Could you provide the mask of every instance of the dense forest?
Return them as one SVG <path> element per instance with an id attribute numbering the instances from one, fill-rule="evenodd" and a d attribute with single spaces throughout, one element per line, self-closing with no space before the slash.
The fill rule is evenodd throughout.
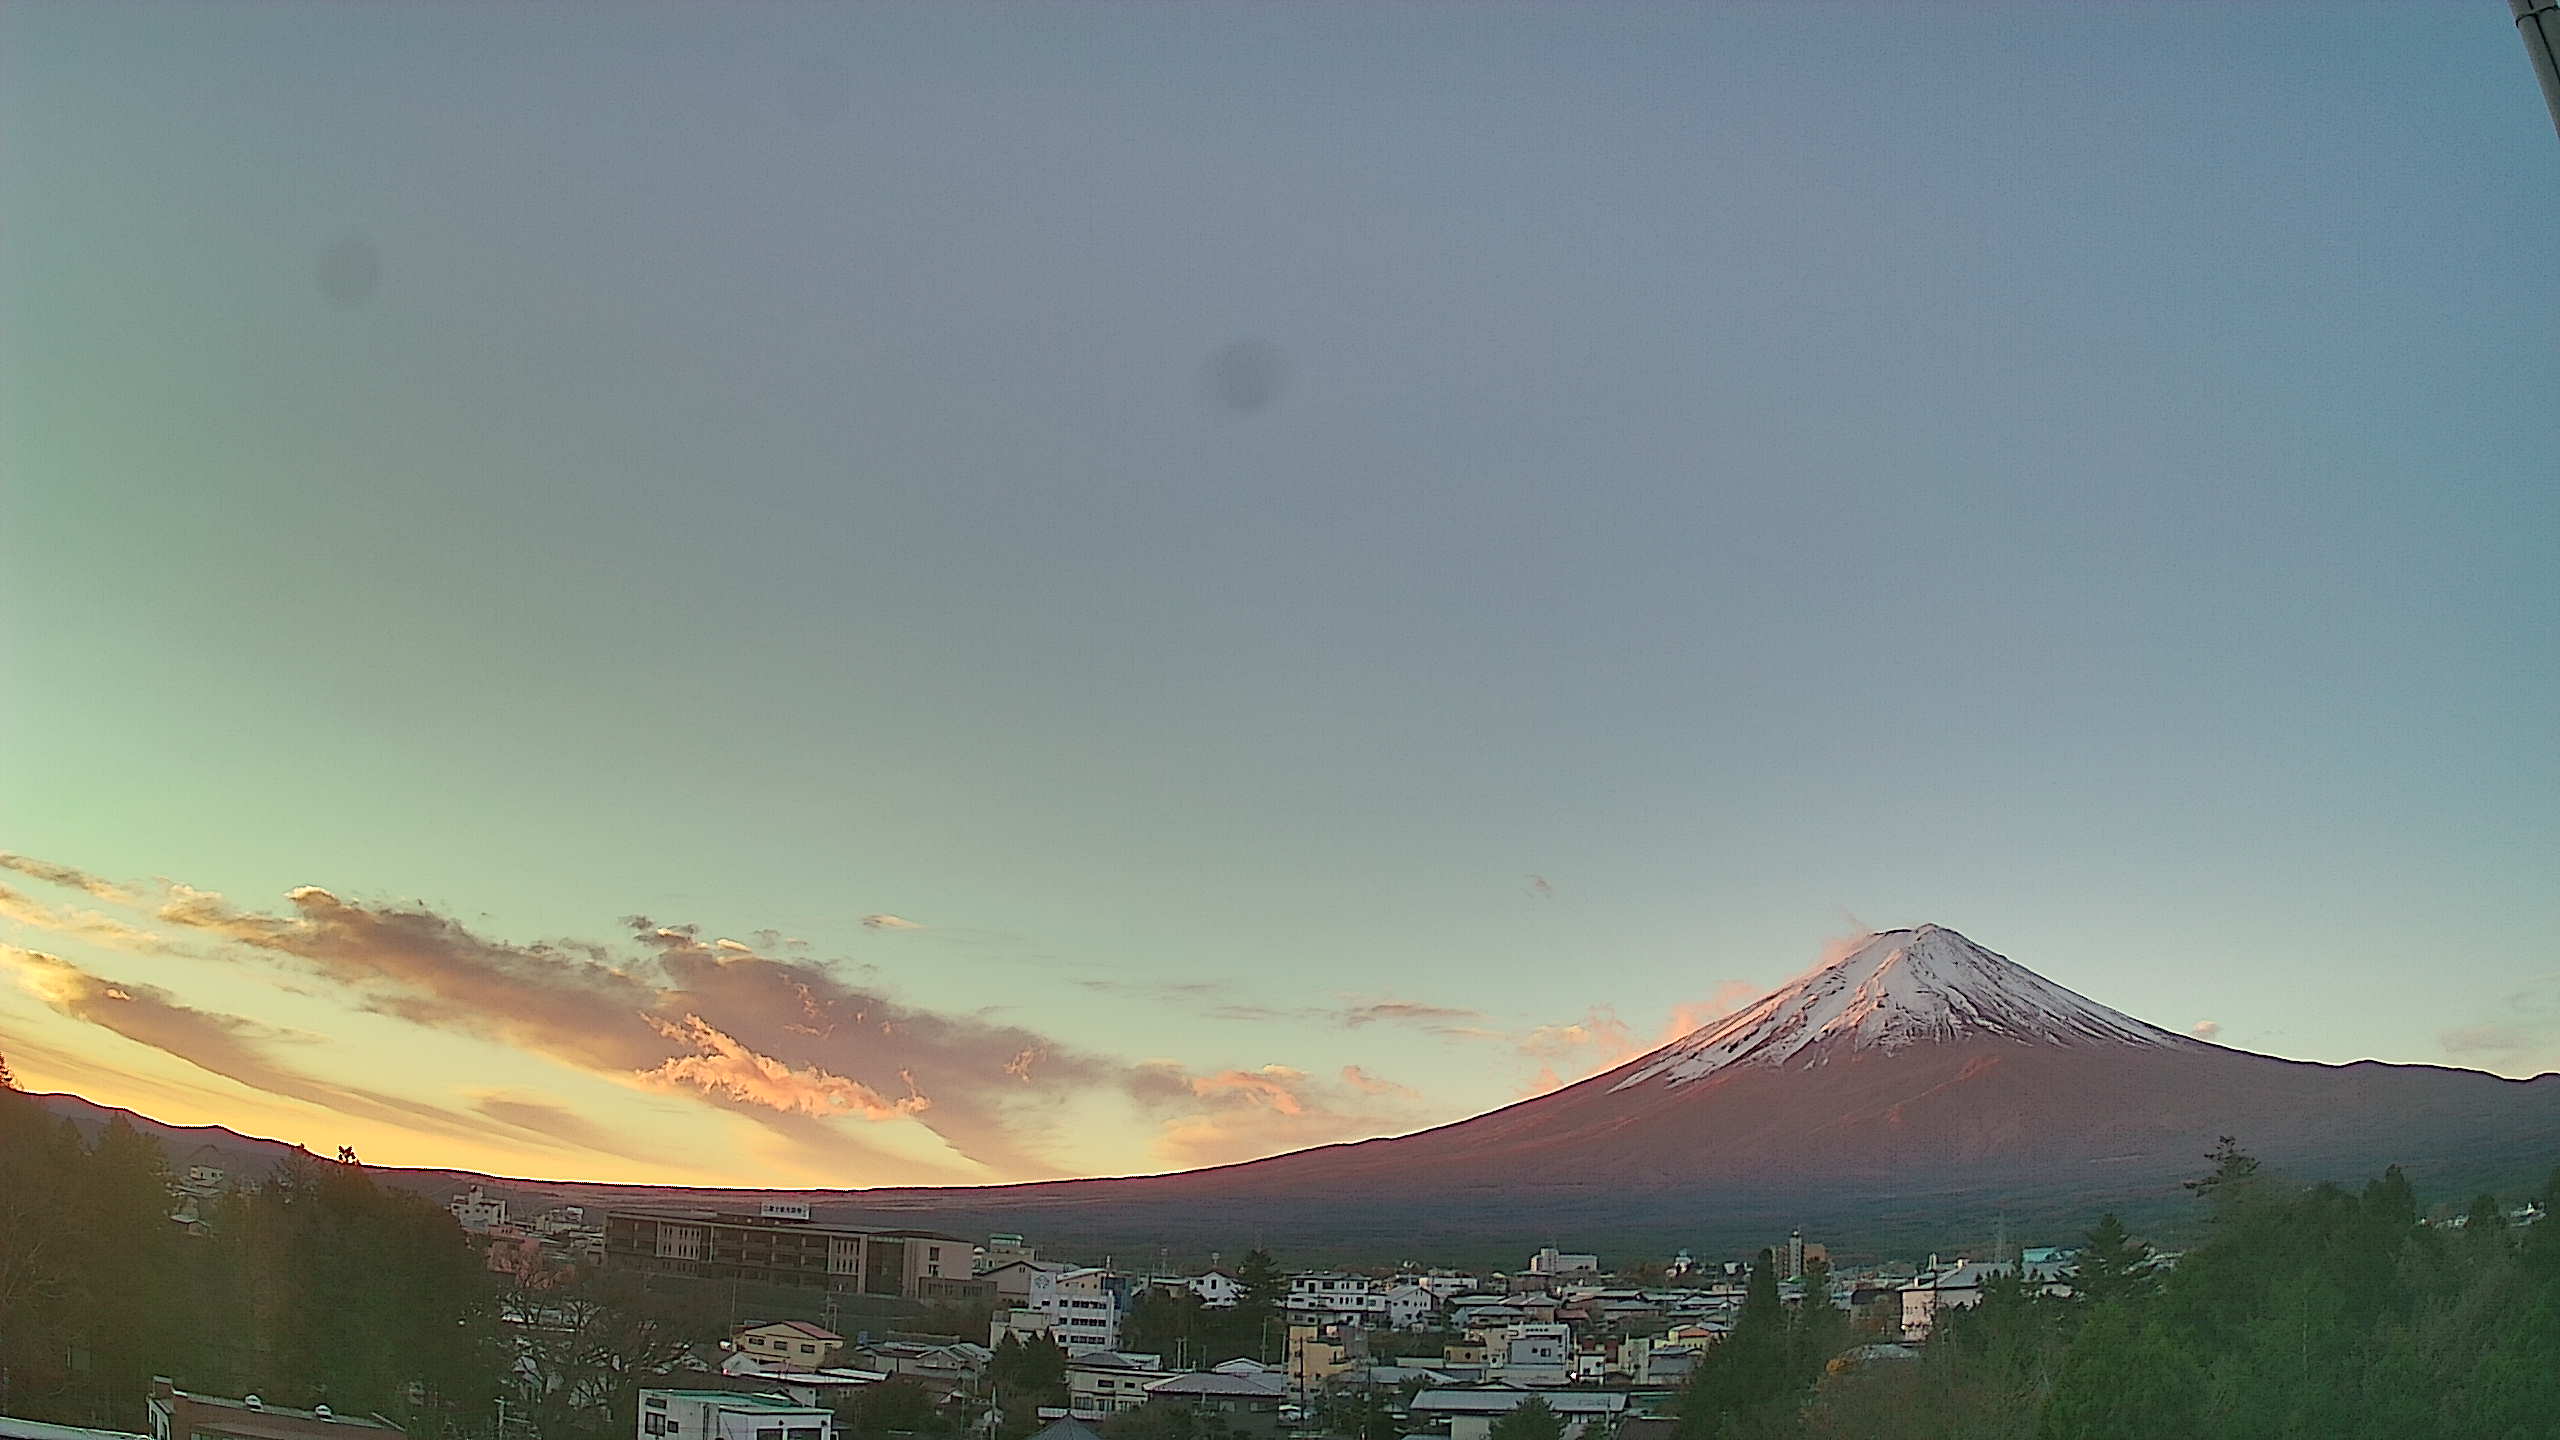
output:
<path id="1" fill-rule="evenodd" d="M 501 1373 L 491 1278 L 447 1212 L 422 1196 L 376 1187 L 359 1167 L 296 1154 L 265 1183 L 221 1196 L 197 1235 L 171 1222 L 170 1168 L 158 1145 L 119 1119 L 90 1141 L 13 1090 L 0 1086 L 0 1413 L 120 1429 L 145 1429 L 144 1399 L 153 1374 L 183 1375 L 195 1387 L 232 1395 L 259 1388 L 281 1404 L 329 1403 L 355 1414 L 378 1410 L 434 1433 L 453 1415 L 490 1413 Z"/>
<path id="2" fill-rule="evenodd" d="M 1680 1399 L 1683 1440 L 1851 1440 L 2136 1440 L 2140 1437 L 2248 1437 L 2252 1440 L 2413 1440 L 2543 1440 L 2560 1433 L 2560 1221 L 2515 1226 L 2496 1197 L 2478 1196 L 2455 1225 L 2422 1225 L 2416 1191 L 2396 1166 L 2358 1191 L 2282 1182 L 2226 1141 L 2192 1190 L 2208 1216 L 2205 1240 L 2177 1257 L 2160 1257 L 2106 1216 L 2089 1235 L 2067 1294 L 2045 1294 L 2013 1278 L 1986 1286 L 1979 1306 L 1946 1312 L 1917 1358 L 1852 1359 L 1852 1319 L 1819 1303 L 1785 1309 L 1765 1257 L 1732 1335 L 1704 1358 Z M 2560 1171 L 2538 1200 L 2560 1199 Z"/>
<path id="3" fill-rule="evenodd" d="M 444 1207 L 408 1191 L 377 1186 L 359 1164 L 294 1153 L 263 1181 L 223 1193 L 192 1228 L 173 1223 L 170 1165 L 156 1142 L 117 1119 L 91 1139 L 0 1082 L 0 1415 L 147 1432 L 146 1395 L 154 1374 L 211 1393 L 388 1416 L 419 1436 L 623 1437 L 631 1433 L 632 1381 L 677 1365 L 694 1333 L 668 1305 L 619 1275 L 561 1275 L 534 1287 L 491 1272 Z"/>

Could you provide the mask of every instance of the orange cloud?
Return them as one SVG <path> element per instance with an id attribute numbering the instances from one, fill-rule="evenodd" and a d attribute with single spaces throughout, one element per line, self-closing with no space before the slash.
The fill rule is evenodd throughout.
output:
<path id="1" fill-rule="evenodd" d="M 1569 1083 L 1605 1072 L 1658 1049 L 1730 1013 L 1736 1007 L 1758 997 L 1759 989 L 1745 981 L 1724 981 L 1704 1001 L 1677 1003 L 1651 1037 L 1643 1039 L 1609 1007 L 1594 1007 L 1580 1021 L 1539 1026 L 1512 1039 L 1516 1049 L 1525 1056 L 1547 1062 L 1523 1090 L 1523 1098 L 1546 1093 Z"/>
<path id="2" fill-rule="evenodd" d="M 1141 1067 L 1132 1091 L 1171 1112 L 1155 1145 L 1159 1156 L 1171 1167 L 1184 1168 L 1232 1163 L 1292 1149 L 1394 1133 L 1415 1123 L 1406 1103 L 1415 1096 L 1413 1091 L 1353 1066 L 1344 1068 L 1340 1081 L 1323 1081 L 1285 1064 L 1194 1074 L 1176 1066 L 1160 1062 Z"/>
<path id="3" fill-rule="evenodd" d="M 1419 1099 L 1419 1093 L 1411 1088 L 1376 1076 L 1357 1065 L 1346 1065 L 1341 1069 L 1340 1076 L 1343 1083 L 1364 1094 L 1371 1095 L 1394 1095 Z"/>
<path id="4" fill-rule="evenodd" d="M 867 1085 L 813 1066 L 796 1068 L 747 1046 L 690 1014 L 679 1023 L 652 1022 L 665 1037 L 694 1046 L 698 1053 L 672 1058 L 641 1073 L 642 1078 L 672 1086 L 684 1085 L 778 1111 L 819 1117 L 851 1114 L 874 1120 L 901 1118 L 928 1109 L 931 1102 L 911 1089 L 906 1098 L 892 1101 Z"/>
<path id="5" fill-rule="evenodd" d="M 1416 1093 L 1356 1065 L 1319 1078 L 1287 1065 L 1191 1070 L 1084 1051 L 1027 1027 L 907 1004 L 853 978 L 850 969 L 796 954 L 807 944 L 770 930 L 708 939 L 694 926 L 628 916 L 617 940 L 496 941 L 423 904 L 379 904 L 308 885 L 287 892 L 285 908 L 268 913 L 171 881 L 148 916 L 157 928 L 95 932 L 208 959 L 263 958 L 358 1010 L 505 1044 L 588 1072 L 748 1117 L 809 1164 L 897 1167 L 896 1181 L 920 1179 L 912 1144 L 870 1143 L 848 1121 L 916 1123 L 975 1168 L 933 1176 L 950 1182 L 1044 1178 L 1062 1169 L 1042 1148 L 1059 1134 L 1061 1108 L 1094 1093 L 1128 1096 L 1160 1127 L 1158 1153 L 1179 1164 L 1218 1163 L 1410 1127 Z M 192 1010 L 163 993 L 128 990 L 75 997 L 93 1024 L 117 1015 L 136 1038 L 253 1087 L 367 1114 L 396 1112 L 437 1133 L 502 1127 L 578 1145 L 594 1139 L 576 1118 L 501 1098 L 466 1116 L 320 1080 L 279 1064 L 262 1048 L 282 1040 L 241 1019 Z M 1349 1028 L 1393 1024 L 1457 1036 L 1476 1011 L 1383 998 L 1326 1008 L 1326 1018 Z M 9 868 L 72 883 L 82 872 L 22 858 Z M 64 918 L 19 896 L 19 912 Z M 179 952 L 171 936 L 213 942 Z"/>

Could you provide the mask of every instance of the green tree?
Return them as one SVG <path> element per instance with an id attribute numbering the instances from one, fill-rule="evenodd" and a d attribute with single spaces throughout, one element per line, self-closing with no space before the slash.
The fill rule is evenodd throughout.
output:
<path id="1" fill-rule="evenodd" d="M 2508 1226 L 2504 1210 L 2496 1196 L 2484 1193 L 2475 1197 L 2466 1211 L 2465 1230 L 2469 1236 L 2493 1238 L 2501 1242 L 2505 1240 Z"/>
<path id="2" fill-rule="evenodd" d="M 1160 1354 L 1177 1364 L 1197 1357 L 1201 1330 L 1199 1301 L 1186 1291 L 1178 1293 L 1152 1285 L 1142 1290 L 1132 1303 L 1123 1324 L 1124 1349 L 1140 1353 Z"/>
<path id="3" fill-rule="evenodd" d="M 1236 1308 L 1242 1312 L 1270 1315 L 1277 1312 L 1286 1298 L 1287 1279 L 1269 1250 L 1257 1247 L 1247 1252 L 1239 1266 L 1236 1278 L 1242 1291 Z"/>
<path id="4" fill-rule="evenodd" d="M 1807 1260 L 1801 1280 L 1803 1293 L 1792 1319 L 1790 1335 L 1790 1364 L 1801 1386 L 1810 1386 L 1822 1375 L 1825 1365 L 1849 1345 L 1854 1333 L 1850 1316 L 1833 1302 L 1831 1271 L 1827 1259 L 1816 1257 Z"/>
<path id="5" fill-rule="evenodd" d="M 1765 1249 L 1753 1260 L 1744 1300 L 1726 1337 L 1703 1354 L 1682 1390 L 1677 1409 L 1680 1434 L 1700 1440 L 1747 1431 L 1792 1408 L 1810 1379 L 1799 1368 L 1794 1332 L 1780 1296 L 1773 1253 Z"/>
<path id="6" fill-rule="evenodd" d="M 1493 1421 L 1489 1430 L 1489 1440 L 1562 1440 L 1564 1425 L 1562 1419 L 1542 1396 L 1533 1395 Z"/>
<path id="7" fill-rule="evenodd" d="M 2076 1298 L 2093 1306 L 2149 1294 L 2156 1286 L 2152 1247 L 2131 1237 L 2117 1214 L 2108 1211 L 2087 1234 L 2069 1280 Z"/>
<path id="8" fill-rule="evenodd" d="M 2395 1164 L 2387 1167 L 2383 1174 L 2367 1184 L 2362 1199 L 2363 1208 L 2378 1227 L 2403 1231 L 2417 1223 L 2417 1204 L 2414 1190 L 2400 1166 Z"/>
<path id="9" fill-rule="evenodd" d="M 2225 1135 L 2207 1156 L 2216 1167 L 2203 1178 L 2185 1183 L 2185 1188 L 2208 1202 L 2212 1209 L 2212 1219 L 2218 1222 L 2243 1213 L 2250 1203 L 2263 1193 L 2259 1161 L 2238 1148 L 2235 1137 Z"/>
<path id="10" fill-rule="evenodd" d="M 0 1413 L 76 1424 L 86 1417 L 70 1408 L 73 1383 L 69 1324 L 81 1280 L 73 1218 L 78 1208 L 73 1191 L 88 1158 L 77 1133 L 54 1121 L 33 1099 L 14 1089 L 0 1090 L 0 1378 Z"/>
<path id="11" fill-rule="evenodd" d="M 1005 1437 L 1025 1436 L 1038 1428 L 1037 1410 L 1043 1406 L 1062 1406 L 1067 1403 L 1066 1358 L 1062 1349 L 1043 1335 L 1026 1340 L 1008 1334 L 996 1346 L 987 1372 L 1001 1416 L 1000 1429 Z"/>
<path id="12" fill-rule="evenodd" d="M 2120 1300 L 2100 1305 L 2084 1325 L 2068 1353 L 2052 1393 L 2042 1407 L 2040 1434 L 2050 1440 L 2150 1440 L 2163 1436 L 2225 1433 L 2207 1428 L 2201 1404 L 2204 1377 L 2196 1358 L 2159 1328 L 2136 1317 L 2133 1307 Z"/>

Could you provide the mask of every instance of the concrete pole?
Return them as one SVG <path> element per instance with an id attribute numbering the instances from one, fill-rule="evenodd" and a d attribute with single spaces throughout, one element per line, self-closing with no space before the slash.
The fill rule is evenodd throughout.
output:
<path id="1" fill-rule="evenodd" d="M 2513 15 L 2553 120 L 2556 130 L 2560 130 L 2560 0 L 2509 0 Z"/>

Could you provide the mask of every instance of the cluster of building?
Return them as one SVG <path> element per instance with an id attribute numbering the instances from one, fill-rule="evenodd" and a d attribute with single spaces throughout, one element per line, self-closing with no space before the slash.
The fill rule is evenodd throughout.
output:
<path id="1" fill-rule="evenodd" d="M 1728 1334 L 1748 1288 L 1748 1264 L 1675 1256 L 1652 1285 L 1613 1280 L 1595 1253 L 1540 1249 L 1514 1272 L 1309 1270 L 1284 1276 L 1257 1356 L 1201 1365 L 1201 1357 L 1131 1348 L 1131 1316 L 1150 1291 L 1183 1297 L 1210 1311 L 1235 1307 L 1247 1297 L 1242 1276 L 1215 1263 L 1195 1273 L 1169 1274 L 1044 1259 L 1021 1235 L 995 1234 L 979 1245 L 943 1232 L 816 1223 L 804 1205 L 769 1201 L 756 1212 L 611 1210 L 591 1229 L 579 1213 L 511 1227 L 501 1201 L 470 1190 L 453 1201 L 458 1219 L 499 1253 L 523 1234 L 578 1237 L 597 1264 L 914 1301 L 981 1302 L 991 1315 L 986 1336 L 841 1335 L 804 1319 L 741 1328 L 717 1363 L 719 1394 L 754 1393 L 821 1411 L 846 1391 L 899 1378 L 964 1411 L 983 1414 L 994 1402 L 987 1371 L 1005 1341 L 1048 1340 L 1066 1355 L 1066 1402 L 1051 1419 L 1087 1425 L 1151 1403 L 1215 1410 L 1237 1432 L 1276 1432 L 1301 1420 L 1319 1400 L 1348 1391 L 1394 1392 L 1416 1426 L 1457 1440 L 1532 1394 L 1544 1395 L 1572 1427 L 1660 1409 L 1706 1351 Z M 2046 1246 L 1996 1258 L 1830 1271 L 1824 1247 L 1795 1234 L 1775 1248 L 1784 1300 L 1797 1304 L 1813 1275 L 1828 1276 L 1829 1302 L 1869 1317 L 1887 1355 L 1926 1340 L 1940 1313 L 1978 1303 L 1990 1280 L 2014 1273 L 2049 1293 L 2067 1292 L 2075 1252 Z M 713 1404 L 667 1391 L 668 1405 Z M 790 1435 L 747 1440 L 833 1440 Z"/>
<path id="2" fill-rule="evenodd" d="M 804 1318 L 741 1325 L 690 1371 L 639 1391 L 635 1440 L 835 1440 L 840 1405 L 869 1386 L 906 1381 L 971 1426 L 991 1424 L 1000 1404 L 992 1371 L 1007 1341 L 1051 1341 L 1065 1356 L 1065 1404 L 1043 1410 L 1043 1440 L 1092 1440 L 1092 1426 L 1147 1405 L 1214 1413 L 1226 1431 L 1269 1436 L 1303 1428 L 1324 1401 L 1364 1391 L 1386 1398 L 1412 1433 L 1482 1440 L 1493 1421 L 1533 1396 L 1542 1397 L 1574 1437 L 1595 1424 L 1625 1440 L 1641 1436 L 1701 1358 L 1731 1330 L 1748 1288 L 1746 1263 L 1700 1262 L 1683 1252 L 1636 1284 L 1606 1273 L 1598 1254 L 1542 1248 L 1513 1272 L 1308 1270 L 1276 1278 L 1256 1356 L 1222 1360 L 1132 1348 L 1132 1317 L 1149 1294 L 1172 1295 L 1213 1312 L 1248 1300 L 1244 1277 L 1216 1263 L 1193 1274 L 1152 1273 L 1045 1259 L 1020 1235 L 991 1235 L 982 1245 L 938 1231 L 818 1223 L 805 1204 L 770 1200 L 752 1211 L 554 1207 L 530 1218 L 510 1217 L 508 1200 L 475 1185 L 450 1198 L 449 1210 L 497 1269 L 531 1275 L 580 1265 L 746 1282 L 807 1292 L 984 1305 L 986 1335 L 842 1334 Z M 1829 1285 L 1828 1302 L 1863 1315 L 1877 1338 L 1867 1356 L 1913 1355 L 1945 1312 L 1979 1303 L 1993 1279 L 2014 1275 L 2045 1293 L 2068 1293 L 2076 1252 L 2050 1247 L 1919 1265 L 1832 1269 L 1822 1247 L 1797 1233 L 1774 1249 L 1785 1301 L 1799 1303 L 1809 1282 Z M 345 1417 L 185 1393 L 162 1381 L 151 1398 L 156 1440 L 367 1440 L 348 1431 L 399 1431 L 381 1416 Z M 199 1226 L 228 1183 L 216 1157 L 197 1155 L 175 1180 L 173 1221 Z M 139 1440 L 39 1426 L 0 1419 L 0 1440 Z"/>

